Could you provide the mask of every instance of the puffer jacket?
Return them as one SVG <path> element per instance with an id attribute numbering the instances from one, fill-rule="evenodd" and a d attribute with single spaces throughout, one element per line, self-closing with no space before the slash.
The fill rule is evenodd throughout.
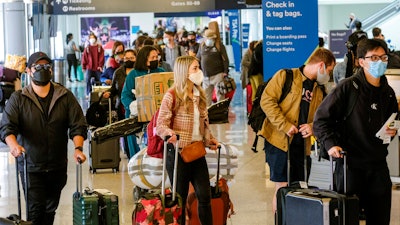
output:
<path id="1" fill-rule="evenodd" d="M 73 137 L 78 135 L 87 138 L 87 124 L 81 107 L 72 92 L 58 84 L 52 83 L 54 90 L 53 96 L 51 100 L 48 112 L 44 112 L 41 105 L 36 96 L 31 85 L 28 86 L 21 90 L 14 92 L 11 96 L 4 110 L 0 127 L 0 138 L 4 143 L 6 137 L 12 134 L 16 136 L 19 144 L 25 148 L 27 154 L 28 172 L 41 172 L 67 168 L 68 138 L 73 139 Z"/>
<path id="2" fill-rule="evenodd" d="M 279 70 L 272 78 L 267 85 L 261 98 L 260 105 L 267 117 L 264 121 L 263 125 L 258 135 L 262 135 L 270 143 L 276 147 L 286 152 L 288 150 L 287 133 L 292 125 L 299 126 L 298 121 L 299 120 L 300 106 L 302 95 L 303 82 L 308 78 L 303 75 L 299 68 L 293 69 L 293 83 L 290 91 L 284 100 L 279 104 L 278 104 L 286 78 L 286 70 Z M 312 124 L 314 118 L 314 114 L 323 99 L 324 93 L 322 88 L 318 86 L 315 81 L 313 89 L 313 95 L 310 103 L 307 123 Z M 311 143 L 310 136 L 305 139 L 307 155 L 310 155 Z"/>

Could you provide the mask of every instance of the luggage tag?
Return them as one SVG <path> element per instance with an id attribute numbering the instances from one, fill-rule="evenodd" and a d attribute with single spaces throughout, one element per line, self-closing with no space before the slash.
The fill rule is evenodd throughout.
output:
<path id="1" fill-rule="evenodd" d="M 308 189 L 308 186 L 307 182 L 303 181 L 299 181 L 300 187 L 303 189 Z"/>

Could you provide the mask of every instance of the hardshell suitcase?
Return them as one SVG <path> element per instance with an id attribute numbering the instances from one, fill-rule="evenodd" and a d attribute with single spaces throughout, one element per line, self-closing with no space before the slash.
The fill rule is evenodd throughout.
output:
<path id="1" fill-rule="evenodd" d="M 97 189 L 91 190 L 87 188 L 83 193 L 81 192 L 82 188 L 82 176 L 81 163 L 77 167 L 77 189 L 73 196 L 73 225 L 96 225 L 100 224 L 105 225 L 119 225 L 119 217 L 118 196 L 114 194 L 108 190 L 104 189 Z"/>
<path id="2" fill-rule="evenodd" d="M 291 191 L 298 190 L 302 188 L 301 185 L 305 184 L 307 187 L 307 176 L 308 178 L 307 161 L 306 150 L 304 147 L 304 156 L 303 160 L 304 168 L 304 183 L 299 181 L 293 182 L 291 182 L 291 178 L 290 173 L 291 169 L 290 154 L 290 139 L 288 136 L 287 140 L 287 144 L 289 148 L 287 152 L 287 172 L 288 186 L 286 187 L 282 187 L 277 191 L 276 196 L 277 209 L 274 216 L 275 216 L 275 225 L 286 225 L 286 213 L 287 215 L 286 208 L 286 195 Z M 306 188 L 315 189 L 319 189 L 316 187 L 308 187 Z"/>
<path id="3" fill-rule="evenodd" d="M 286 196 L 286 225 L 359 225 L 359 201 L 357 196 L 349 196 L 328 190 L 298 189 L 289 192 Z M 344 156 L 344 183 L 346 184 L 346 171 L 347 169 L 346 156 Z M 333 172 L 331 172 L 331 187 L 333 187 Z M 331 171 L 333 171 L 333 161 L 331 157 Z M 306 216 L 304 215 L 314 215 L 312 216 Z M 346 193 L 346 185 L 345 186 L 345 193 Z"/>
<path id="4" fill-rule="evenodd" d="M 89 141 L 89 156 L 90 169 L 92 173 L 96 173 L 97 169 L 111 169 L 115 172 L 119 172 L 120 157 L 119 138 L 113 138 L 100 143 L 96 141 L 92 140 Z"/>
<path id="5" fill-rule="evenodd" d="M 157 224 L 161 224 L 176 225 L 181 224 L 182 220 L 182 199 L 176 191 L 177 170 L 178 156 L 178 151 L 179 150 L 175 150 L 175 158 L 172 189 L 172 192 L 167 194 L 165 190 L 166 184 L 167 174 L 166 167 L 166 163 L 163 163 L 162 179 L 161 190 L 153 191 L 151 190 L 141 195 L 137 200 L 135 199 L 134 207 L 132 215 L 132 225 Z M 164 146 L 163 161 L 166 162 L 168 144 L 167 143 L 168 137 L 166 137 L 164 141 Z M 177 149 L 179 140 L 179 135 L 177 135 L 177 141 L 175 147 Z"/>
<path id="6" fill-rule="evenodd" d="M 220 178 L 222 179 L 217 179 L 214 188 L 212 185 L 211 189 L 212 193 L 211 194 L 212 197 L 211 202 L 213 225 L 225 225 L 227 221 L 229 214 L 230 209 L 233 214 L 233 205 L 230 199 L 228 187 L 225 178 Z M 195 194 L 194 189 L 189 191 L 186 205 L 187 215 L 189 219 L 188 224 L 191 225 L 201 225 L 198 213 L 198 201 Z M 218 148 L 217 167 L 217 171 L 216 178 L 219 177 L 220 170 L 221 147 L 219 144 Z"/>
<path id="7" fill-rule="evenodd" d="M 106 169 L 111 168 L 115 172 L 119 172 L 120 156 L 119 139 L 118 137 L 111 139 L 109 139 L 103 142 L 95 141 L 92 138 L 92 133 L 89 136 L 89 158 L 90 170 L 95 174 L 97 169 Z M 109 98 L 109 122 L 111 125 L 112 121 L 111 105 L 111 101 Z"/>
<path id="8" fill-rule="evenodd" d="M 13 214 L 5 218 L 0 217 L 0 225 L 32 225 L 33 223 L 29 221 L 24 221 L 20 218 L 22 218 L 21 214 L 21 206 L 20 187 L 20 183 L 18 173 L 19 175 L 18 162 L 17 157 L 16 159 L 16 173 L 17 189 L 18 209 L 18 214 Z M 28 182 L 27 173 L 27 161 L 25 153 L 20 157 L 23 157 L 24 165 L 24 178 L 23 176 L 25 187 L 23 188 L 27 191 L 23 192 L 26 194 L 24 195 L 26 202 L 26 218 L 28 218 L 28 200 L 27 198 L 28 194 L 28 190 L 27 186 Z"/>

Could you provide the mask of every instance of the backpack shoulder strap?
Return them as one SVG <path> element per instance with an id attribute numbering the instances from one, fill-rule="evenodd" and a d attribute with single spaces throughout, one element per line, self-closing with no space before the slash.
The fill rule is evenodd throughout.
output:
<path id="1" fill-rule="evenodd" d="M 349 91 L 348 102 L 347 107 L 345 113 L 344 120 L 345 120 L 349 117 L 353 110 L 358 98 L 359 94 L 359 87 L 360 83 L 359 79 L 354 76 L 351 77 L 352 83 L 351 87 L 352 86 Z"/>
<path id="2" fill-rule="evenodd" d="M 282 90 L 282 94 L 280 98 L 278 103 L 281 103 L 286 97 L 290 91 L 292 86 L 293 80 L 293 73 L 292 69 L 285 69 L 286 73 L 286 76 L 284 85 Z"/>
<path id="3" fill-rule="evenodd" d="M 181 56 L 182 56 L 181 51 L 181 47 L 182 46 L 178 45 L 178 57 Z"/>

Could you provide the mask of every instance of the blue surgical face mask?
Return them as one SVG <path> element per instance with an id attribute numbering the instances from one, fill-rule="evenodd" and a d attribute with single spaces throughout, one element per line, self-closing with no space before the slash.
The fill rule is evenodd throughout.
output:
<path id="1" fill-rule="evenodd" d="M 382 62 L 382 60 L 379 60 L 375 62 L 371 61 L 369 61 L 369 66 L 368 71 L 373 77 L 378 78 L 382 76 L 386 70 L 387 68 L 387 62 Z"/>

